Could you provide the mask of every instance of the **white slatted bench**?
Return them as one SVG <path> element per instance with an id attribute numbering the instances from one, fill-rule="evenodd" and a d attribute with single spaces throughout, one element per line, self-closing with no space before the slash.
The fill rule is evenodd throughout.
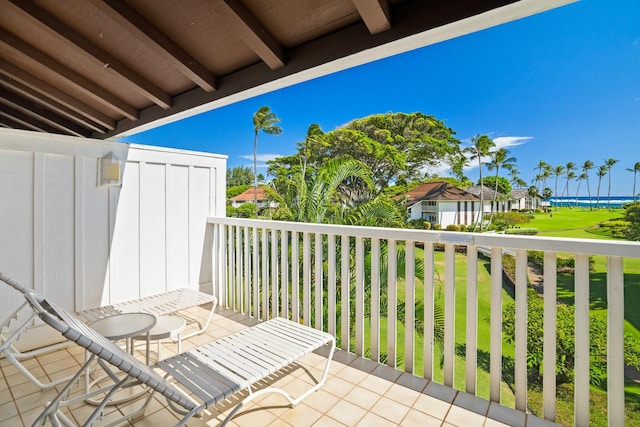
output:
<path id="1" fill-rule="evenodd" d="M 78 312 L 78 316 L 88 322 L 122 313 L 141 312 L 152 314 L 157 316 L 174 314 L 179 311 L 210 303 L 211 307 L 207 319 L 204 324 L 193 319 L 187 318 L 190 322 L 198 325 L 197 330 L 181 335 L 182 340 L 205 331 L 213 315 L 217 301 L 213 295 L 191 289 L 184 288 L 107 306 L 98 307 Z M 23 304 L 0 324 L 0 352 L 21 372 L 33 383 L 43 391 L 68 381 L 69 377 L 60 378 L 50 382 L 42 382 L 27 369 L 21 361 L 36 356 L 57 350 L 69 344 L 68 342 L 46 346 L 41 348 L 25 352 L 19 351 L 15 345 L 21 334 L 32 325 L 35 312 L 12 331 L 8 332 L 12 323 L 18 320 L 18 315 L 25 305 Z M 29 289 L 0 272 L 0 280 L 23 294 L 31 292 Z"/>
<path id="2" fill-rule="evenodd" d="M 250 400 L 264 393 L 278 393 L 285 397 L 292 407 L 321 387 L 326 380 L 335 347 L 335 340 L 330 334 L 278 317 L 157 363 L 158 367 L 167 374 L 163 378 L 160 374 L 118 347 L 72 315 L 31 292 L 24 296 L 43 321 L 62 333 L 63 336 L 88 350 L 92 355 L 74 377 L 47 406 L 34 425 L 39 425 L 47 419 L 54 425 L 72 423 L 60 410 L 60 406 L 73 404 L 86 396 L 81 396 L 63 403 L 75 380 L 83 374 L 93 359 L 97 358 L 103 368 L 112 372 L 107 363 L 128 375 L 112 388 L 84 425 L 90 425 L 99 418 L 105 406 L 118 389 L 126 385 L 129 380 L 145 385 L 152 391 L 141 408 L 112 423 L 119 423 L 127 419 L 139 418 L 156 392 L 165 396 L 173 409 L 184 415 L 177 426 L 183 426 L 192 417 L 201 413 L 204 409 L 223 402 L 240 391 L 247 390 L 250 394 L 233 408 L 224 421 L 223 426 Z M 294 398 L 282 389 L 271 387 L 256 389 L 257 383 L 297 361 L 305 355 L 326 345 L 329 346 L 329 355 L 321 378 L 303 394 Z M 181 391 L 185 389 L 200 401 L 196 402 Z"/>

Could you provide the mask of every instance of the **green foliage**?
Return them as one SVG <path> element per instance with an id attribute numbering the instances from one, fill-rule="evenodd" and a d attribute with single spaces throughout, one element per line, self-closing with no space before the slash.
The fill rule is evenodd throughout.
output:
<path id="1" fill-rule="evenodd" d="M 269 162 L 269 174 L 276 176 L 289 175 L 289 170 L 296 167 L 304 173 L 306 167 L 318 168 L 330 159 L 341 158 L 357 159 L 368 165 L 371 170 L 375 171 L 374 180 L 376 189 L 384 189 L 392 182 L 409 182 L 417 179 L 425 167 L 437 166 L 451 158 L 461 155 L 458 140 L 453 136 L 455 132 L 433 117 L 416 112 L 411 114 L 401 113 L 378 114 L 354 120 L 343 127 L 324 134 L 317 125 L 304 141 L 298 144 L 298 153 L 292 156 L 278 158 Z"/>
<path id="2" fill-rule="evenodd" d="M 557 257 L 556 262 L 557 272 L 566 272 L 575 268 L 575 259 L 572 255 L 568 257 Z M 544 252 L 540 251 L 528 251 L 528 261 L 542 269 L 544 265 Z M 594 257 L 590 255 L 589 260 L 589 270 L 594 272 L 595 261 Z"/>
<path id="3" fill-rule="evenodd" d="M 230 205 L 227 205 L 226 210 L 226 217 L 249 218 L 255 218 L 255 206 L 251 203 L 245 203 L 236 208 Z"/>
<path id="4" fill-rule="evenodd" d="M 254 174 L 252 170 L 248 167 L 238 166 L 231 169 L 227 169 L 226 174 L 226 184 L 227 188 L 239 186 L 248 186 L 252 184 L 254 180 Z"/>
<path id="5" fill-rule="evenodd" d="M 636 241 L 640 241 L 640 202 L 636 201 L 626 206 L 625 211 L 625 219 L 629 224 L 624 233 L 625 237 L 630 240 Z"/>
<path id="6" fill-rule="evenodd" d="M 553 192 L 549 187 L 545 187 L 547 188 L 544 188 L 541 195 L 542 197 L 542 199 L 546 200 L 550 198 L 553 194 Z"/>
<path id="7" fill-rule="evenodd" d="M 575 361 L 575 315 L 573 307 L 559 302 L 556 307 L 557 312 L 556 361 L 556 380 L 559 385 L 573 380 Z M 528 323 L 527 338 L 527 356 L 528 376 L 531 384 L 542 385 L 543 356 L 544 312 L 543 298 L 539 297 L 535 291 L 529 289 L 527 319 Z M 598 386 L 606 376 L 607 362 L 607 327 L 605 313 L 590 313 L 590 383 Z M 625 334 L 625 364 L 640 368 L 640 342 L 633 336 Z M 515 303 L 511 301 L 505 305 L 503 316 L 503 329 L 507 341 L 511 343 L 515 342 Z"/>
<path id="8" fill-rule="evenodd" d="M 251 185 L 238 185 L 240 186 L 227 187 L 226 192 L 226 194 L 227 200 L 238 195 L 251 188 Z"/>
<path id="9" fill-rule="evenodd" d="M 511 184 L 507 178 L 503 177 L 497 177 L 498 187 L 498 192 L 502 195 L 506 196 L 510 194 L 512 190 Z M 496 185 L 496 177 L 494 176 L 482 177 L 483 185 L 491 189 L 495 189 Z M 478 185 L 480 185 L 480 181 L 478 181 Z"/>
<path id="10" fill-rule="evenodd" d="M 530 215 L 524 213 L 512 211 L 510 212 L 499 212 L 494 214 L 493 223 L 499 230 L 503 230 L 514 227 L 517 225 L 525 224 L 529 222 L 535 218 Z"/>
<path id="11" fill-rule="evenodd" d="M 536 228 L 518 228 L 516 229 L 509 229 L 505 230 L 505 234 L 514 235 L 537 235 L 538 233 L 538 229 Z"/>

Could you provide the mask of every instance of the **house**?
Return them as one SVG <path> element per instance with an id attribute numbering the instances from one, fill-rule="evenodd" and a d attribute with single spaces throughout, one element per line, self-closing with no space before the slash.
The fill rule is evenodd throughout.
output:
<path id="1" fill-rule="evenodd" d="M 409 220 L 422 219 L 428 221 L 433 224 L 440 224 L 443 228 L 453 224 L 457 225 L 461 224 L 466 225 L 472 224 L 476 221 L 480 204 L 479 198 L 446 182 L 431 182 L 423 184 L 400 197 L 406 198 L 405 205 L 407 209 Z"/>
<path id="2" fill-rule="evenodd" d="M 536 191 L 535 196 L 532 196 L 529 191 L 529 188 L 516 188 L 511 191 L 509 198 L 509 210 L 533 210 L 542 208 L 541 197 Z"/>
<path id="3" fill-rule="evenodd" d="M 492 212 L 504 212 L 505 210 L 509 210 L 507 201 L 504 196 L 504 195 L 500 193 L 489 187 L 482 185 L 474 185 L 476 186 L 469 187 L 466 191 L 477 196 L 479 198 L 482 191 L 482 196 L 484 204 L 484 211 L 486 215 Z M 492 210 L 492 206 L 494 198 L 496 199 L 495 205 Z"/>
<path id="4" fill-rule="evenodd" d="M 270 207 L 275 207 L 278 205 L 274 202 L 268 203 L 266 193 L 264 187 L 257 187 L 257 193 L 254 187 L 250 187 L 250 188 L 244 191 L 244 192 L 229 199 L 232 207 L 236 208 L 246 203 L 253 203 L 257 200 L 257 204 L 259 208 Z M 256 200 L 256 193 L 258 198 Z"/>

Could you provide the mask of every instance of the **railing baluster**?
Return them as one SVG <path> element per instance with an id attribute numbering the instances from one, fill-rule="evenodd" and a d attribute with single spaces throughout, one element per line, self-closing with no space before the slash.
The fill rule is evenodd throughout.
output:
<path id="1" fill-rule="evenodd" d="M 405 372 L 412 373 L 414 372 L 415 329 L 415 241 L 405 241 L 405 331 L 405 348 L 404 352 L 405 366 Z"/>
<path id="2" fill-rule="evenodd" d="M 278 237 L 276 229 L 272 229 L 271 232 L 271 302 L 271 314 L 274 318 L 278 316 L 279 308 L 279 282 L 278 259 Z"/>
<path id="3" fill-rule="evenodd" d="M 347 351 L 349 350 L 350 338 L 350 285 L 350 272 L 349 268 L 350 254 L 350 248 L 349 236 L 345 234 L 346 235 L 341 235 L 341 333 L 342 339 L 341 348 Z"/>
<path id="4" fill-rule="evenodd" d="M 268 248 L 268 229 L 265 228 L 261 229 L 262 245 L 262 309 L 261 311 L 262 315 L 261 320 L 268 320 L 269 316 L 269 270 L 268 257 L 269 253 Z"/>
<path id="5" fill-rule="evenodd" d="M 292 254 L 291 258 L 292 260 L 292 291 L 291 289 L 292 297 L 292 319 L 296 322 L 300 322 L 300 303 L 299 299 L 300 293 L 300 284 L 299 279 L 300 275 L 299 268 L 300 263 L 299 252 L 299 235 L 297 231 L 293 231 L 292 234 L 291 250 Z"/>
<path id="6" fill-rule="evenodd" d="M 397 317 L 397 246 L 395 240 L 388 240 L 388 277 L 387 281 L 388 293 L 387 331 L 387 365 L 396 368 L 397 349 L 397 329 L 396 325 Z"/>
<path id="7" fill-rule="evenodd" d="M 238 226 L 235 227 L 236 243 L 235 251 L 236 265 L 236 298 L 235 296 L 236 304 L 236 310 L 243 312 L 243 301 L 242 297 L 243 293 L 243 282 L 242 265 L 243 261 L 242 256 L 242 241 L 241 228 Z"/>
<path id="8" fill-rule="evenodd" d="M 589 254 L 576 254 L 575 263 L 574 291 L 575 299 L 575 371 L 574 376 L 575 380 L 574 387 L 575 393 L 574 400 L 575 404 L 574 413 L 574 426 L 589 426 L 590 386 L 589 380 L 590 378 L 589 366 L 590 362 L 589 329 L 590 290 L 589 277 Z"/>
<path id="9" fill-rule="evenodd" d="M 289 232 L 285 230 L 281 230 L 281 266 L 280 268 L 282 277 L 281 284 L 281 316 L 284 318 L 289 318 L 289 268 L 290 262 L 288 250 Z"/>
<path id="10" fill-rule="evenodd" d="M 434 265 L 434 247 L 432 242 L 425 242 L 424 247 L 424 335 L 423 366 L 425 378 L 431 380 L 433 377 L 433 368 L 434 324 L 434 280 L 435 276 Z"/>
<path id="11" fill-rule="evenodd" d="M 624 285 L 623 262 L 622 257 L 609 256 L 607 260 L 607 310 L 608 314 L 607 377 L 608 416 L 609 426 L 622 426 L 625 422 L 624 372 Z"/>
<path id="12" fill-rule="evenodd" d="M 235 268 L 234 245 L 234 237 L 235 227 L 230 225 L 228 232 L 228 240 L 227 244 L 228 262 L 229 286 L 229 291 L 227 305 L 233 309 L 236 309 L 235 303 L 236 293 Z"/>
<path id="13" fill-rule="evenodd" d="M 336 315 L 337 317 L 336 308 L 336 242 L 335 235 L 331 234 L 327 236 L 328 248 L 328 261 L 327 259 L 328 267 L 328 333 L 335 336 L 336 334 Z"/>
<path id="14" fill-rule="evenodd" d="M 310 326 L 312 324 L 310 319 L 311 313 L 310 306 L 311 308 L 310 299 L 311 273 L 310 252 L 310 236 L 308 232 L 304 232 L 303 235 L 303 266 L 302 270 L 303 276 L 303 309 L 302 313 L 304 325 Z"/>
<path id="15" fill-rule="evenodd" d="M 556 252 L 544 252 L 544 311 L 543 354 L 543 360 L 544 366 L 556 366 L 556 345 L 557 309 L 556 305 L 557 291 L 557 277 Z M 555 421 L 556 413 L 556 374 L 555 369 L 551 370 L 545 370 L 543 377 L 543 416 L 546 420 Z"/>
<path id="16" fill-rule="evenodd" d="M 455 350 L 455 247 L 451 244 L 445 244 L 445 275 L 444 298 L 445 307 L 444 340 L 444 384 L 453 388 L 454 380 Z"/>
<path id="17" fill-rule="evenodd" d="M 516 306 L 515 344 L 515 370 L 514 374 L 515 382 L 515 408 L 523 412 L 527 410 L 527 349 L 527 327 L 528 313 L 527 260 L 527 250 L 518 249 L 516 252 L 516 267 L 515 302 Z"/>
<path id="18" fill-rule="evenodd" d="M 476 246 L 467 246 L 467 285 L 466 308 L 466 345 L 465 386 L 466 392 L 475 395 L 476 391 L 477 375 L 477 341 L 478 319 L 478 288 L 477 277 L 478 251 Z"/>
<path id="19" fill-rule="evenodd" d="M 354 321 L 355 327 L 355 354 L 361 356 L 364 354 L 364 240 L 360 237 L 356 237 L 355 242 L 355 317 Z"/>
<path id="20" fill-rule="evenodd" d="M 494 402 L 500 402 L 501 383 L 502 375 L 502 248 L 498 247 L 491 247 L 491 280 L 490 333 L 490 400 Z"/>
<path id="21" fill-rule="evenodd" d="M 315 261 L 314 259 L 315 267 L 315 311 L 315 328 L 319 330 L 323 330 L 323 255 L 323 235 L 320 233 L 315 233 Z"/>
<path id="22" fill-rule="evenodd" d="M 253 227 L 252 231 L 253 237 L 253 258 L 252 279 L 253 301 L 253 315 L 255 319 L 259 319 L 260 307 L 259 298 L 260 280 L 259 257 L 260 250 L 259 249 L 259 244 L 258 231 L 257 227 Z"/>
<path id="23" fill-rule="evenodd" d="M 371 294 L 371 359 L 376 362 L 380 362 L 380 277 L 380 239 L 375 238 L 371 240 Z"/>
<path id="24" fill-rule="evenodd" d="M 243 243 L 244 245 L 244 280 L 245 286 L 244 303 L 245 313 L 249 315 L 251 314 L 251 273 L 250 269 L 251 265 L 250 252 L 249 227 L 245 226 L 243 231 L 244 233 Z"/>

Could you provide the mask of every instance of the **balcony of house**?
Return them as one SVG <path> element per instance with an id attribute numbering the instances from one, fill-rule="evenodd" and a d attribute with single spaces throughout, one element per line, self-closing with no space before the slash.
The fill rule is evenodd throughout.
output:
<path id="1" fill-rule="evenodd" d="M 182 342 L 182 352 L 274 317 L 283 317 L 328 332 L 337 338 L 337 347 L 326 384 L 292 410 L 280 395 L 265 395 L 243 408 L 233 419 L 230 425 L 354 425 L 537 426 L 554 425 L 561 402 L 558 397 L 559 377 L 543 369 L 539 386 L 533 388 L 527 337 L 538 332 L 529 328 L 531 300 L 543 300 L 543 363 L 556 366 L 557 330 L 561 324 L 558 296 L 563 290 L 555 267 L 559 255 L 570 252 L 575 258 L 575 301 L 574 336 L 575 360 L 571 382 L 575 393 L 571 403 L 574 425 L 589 425 L 595 416 L 590 411 L 589 305 L 603 301 L 590 301 L 590 287 L 606 285 L 607 346 L 606 379 L 603 385 L 608 401 L 607 421 L 609 426 L 625 426 L 624 353 L 625 259 L 640 258 L 640 247 L 634 243 L 525 237 L 343 226 L 210 217 L 207 222 L 211 259 L 211 278 L 219 304 L 207 332 Z M 30 425 L 56 390 L 42 392 L 4 358 L 0 364 L 1 425 Z M 317 380 L 320 364 L 326 362 L 327 350 L 308 355 L 258 384 L 257 388 L 275 384 L 294 393 Z M 71 346 L 24 362 L 42 378 L 52 380 L 76 371 L 85 358 L 81 347 Z M 181 418 L 158 396 L 135 425 L 173 425 Z M 527 253 L 540 250 L 544 252 L 543 295 L 527 292 Z M 247 392 L 242 392 L 207 410 L 203 418 L 192 419 L 188 425 L 218 425 Z M 102 422 L 107 422 L 141 404 L 135 402 L 106 407 Z M 78 403 L 62 411 L 80 425 L 93 407 Z M 590 257 L 603 258 L 607 265 L 606 278 L 590 275 Z M 205 319 L 208 306 L 189 309 L 186 316 Z M 504 268 L 513 259 L 514 280 L 505 279 Z M 164 342 L 162 354 L 176 353 L 175 344 Z M 512 310 L 511 320 L 502 312 Z"/>

